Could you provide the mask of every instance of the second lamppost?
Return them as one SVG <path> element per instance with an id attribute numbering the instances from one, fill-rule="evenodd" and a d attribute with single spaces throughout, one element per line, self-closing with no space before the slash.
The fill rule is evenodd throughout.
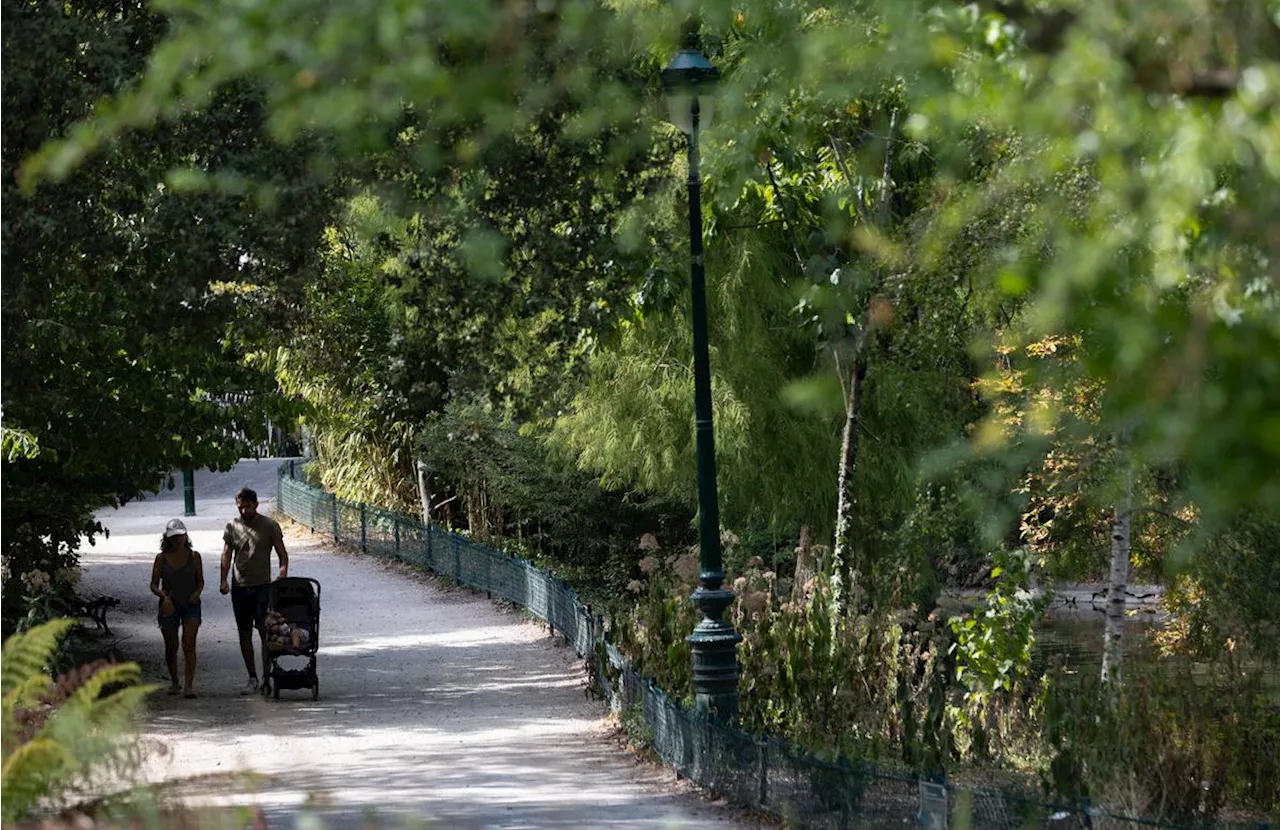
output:
<path id="1" fill-rule="evenodd" d="M 700 524 L 700 582 L 690 599 L 703 616 L 688 639 L 693 653 L 693 680 L 698 710 L 721 722 L 733 722 L 738 714 L 738 667 L 735 650 L 741 638 L 724 616 L 735 595 L 725 588 L 720 541 L 709 357 L 707 311 L 703 250 L 698 138 L 700 128 L 711 126 L 713 94 L 720 73 L 697 48 L 697 36 L 690 35 L 685 47 L 661 73 L 672 122 L 688 135 L 688 172 L 693 344 L 698 499 Z"/>

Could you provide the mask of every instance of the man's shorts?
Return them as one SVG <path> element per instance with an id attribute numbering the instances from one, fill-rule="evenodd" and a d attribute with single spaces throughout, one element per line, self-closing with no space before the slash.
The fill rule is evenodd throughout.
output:
<path id="1" fill-rule="evenodd" d="M 264 630 L 267 610 L 269 602 L 269 584 L 254 586 L 243 586 L 233 585 L 231 591 L 232 605 L 238 631 L 245 632 L 255 629 Z"/>
<path id="2" fill-rule="evenodd" d="M 181 627 L 182 623 L 189 620 L 201 621 L 201 607 L 199 602 L 187 606 L 176 608 L 173 614 L 165 616 L 158 613 L 158 624 L 161 629 L 176 629 Z"/>

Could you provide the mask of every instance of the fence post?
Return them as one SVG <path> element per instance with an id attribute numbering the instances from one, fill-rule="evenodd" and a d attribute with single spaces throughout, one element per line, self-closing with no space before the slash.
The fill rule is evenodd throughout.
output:
<path id="1" fill-rule="evenodd" d="M 768 793 L 768 741 L 762 740 L 758 743 L 759 753 L 759 773 L 758 800 L 759 806 L 763 806 L 767 805 Z"/>
<path id="2" fill-rule="evenodd" d="M 454 559 L 455 571 L 454 569 L 455 584 L 462 585 L 460 570 L 461 570 L 461 546 L 456 536 L 452 541 L 454 552 Z"/>
<path id="3" fill-rule="evenodd" d="M 552 589 L 559 589 L 560 586 L 553 580 L 548 580 L 546 584 L 546 591 L 545 595 L 546 599 L 545 610 L 549 631 L 549 636 L 554 639 L 556 632 L 553 616 L 553 607 L 555 594 Z"/>
<path id="4" fill-rule="evenodd" d="M 485 577 L 486 597 L 492 600 L 491 581 L 492 564 L 493 552 L 486 552 L 485 560 L 486 564 L 486 573 Z"/>
<path id="5" fill-rule="evenodd" d="M 839 826 L 841 830 L 848 830 L 850 826 L 851 814 L 852 811 L 847 794 L 848 776 L 848 764 L 845 757 L 842 753 L 838 759 L 838 766 L 840 770 L 840 777 L 841 787 L 843 791 L 841 799 L 841 816 Z"/>
<path id="6" fill-rule="evenodd" d="M 432 539 L 431 541 L 432 531 L 431 524 L 428 522 L 423 524 L 425 541 L 424 542 L 426 561 L 426 567 L 430 570 L 436 570 L 432 556 Z"/>
<path id="7" fill-rule="evenodd" d="M 394 542 L 394 556 L 398 561 L 400 557 L 400 523 L 398 513 L 393 516 Z"/>
<path id="8" fill-rule="evenodd" d="M 339 508 L 336 493 L 331 495 L 332 501 L 332 521 L 333 535 L 335 542 L 340 541 Z"/>
<path id="9" fill-rule="evenodd" d="M 364 503 L 360 503 L 360 519 L 361 523 L 360 532 L 360 548 L 362 552 L 367 552 L 367 505 Z"/>

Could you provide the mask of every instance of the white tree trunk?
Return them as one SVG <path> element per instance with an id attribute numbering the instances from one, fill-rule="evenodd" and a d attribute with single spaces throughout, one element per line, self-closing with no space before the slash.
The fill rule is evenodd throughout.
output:
<path id="1" fill-rule="evenodd" d="M 429 486 L 429 479 L 426 473 L 426 465 L 419 461 L 416 462 L 417 480 L 421 506 L 422 521 L 425 526 L 431 524 L 431 504 L 432 496 Z"/>
<path id="2" fill-rule="evenodd" d="M 859 341 L 846 393 L 846 413 L 838 478 L 838 500 L 832 563 L 833 601 L 838 609 L 844 598 L 844 570 L 853 530 L 853 521 L 856 508 L 856 475 L 859 445 L 859 431 L 864 379 L 867 367 L 862 352 L 865 346 Z"/>
<path id="3" fill-rule="evenodd" d="M 1131 469 L 1127 472 L 1126 491 L 1124 503 L 1115 505 L 1111 527 L 1111 561 L 1104 635 L 1104 644 L 1101 674 L 1103 683 L 1120 683 L 1124 653 L 1125 611 L 1130 559 L 1130 549 L 1133 475 Z"/>

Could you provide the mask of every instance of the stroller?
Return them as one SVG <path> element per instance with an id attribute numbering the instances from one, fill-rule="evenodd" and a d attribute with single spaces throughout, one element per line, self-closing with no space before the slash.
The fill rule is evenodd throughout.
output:
<path id="1" fill-rule="evenodd" d="M 319 627 L 321 586 L 317 580 L 303 577 L 285 577 L 270 584 L 267 624 L 268 638 L 267 642 L 268 666 L 265 679 L 269 682 L 274 698 L 279 699 L 281 689 L 311 689 L 313 701 L 318 699 L 319 687 L 316 656 L 319 643 Z M 282 657 L 305 657 L 309 660 L 304 668 L 290 669 L 280 666 L 278 660 Z"/>

